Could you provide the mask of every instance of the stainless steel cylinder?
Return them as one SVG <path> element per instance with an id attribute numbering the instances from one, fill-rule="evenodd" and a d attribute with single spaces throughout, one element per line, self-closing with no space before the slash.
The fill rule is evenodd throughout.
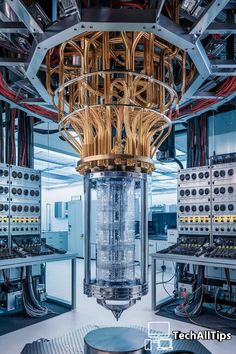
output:
<path id="1" fill-rule="evenodd" d="M 144 354 L 148 352 L 144 350 L 145 344 L 146 334 L 138 329 L 122 327 L 109 327 L 103 328 L 96 329 L 90 332 L 85 336 L 84 341 L 84 354 Z"/>
<path id="2" fill-rule="evenodd" d="M 147 271 L 148 267 L 147 250 L 147 177 L 145 173 L 113 171 L 107 171 L 103 172 L 85 174 L 85 266 L 84 291 L 88 296 L 94 296 L 101 305 L 113 311 L 116 317 L 121 314 L 122 311 L 130 306 L 147 293 L 148 289 L 147 284 Z M 91 271 L 91 244 L 96 244 L 96 266 L 93 275 Z M 95 235 L 91 233 L 91 219 L 95 224 Z"/>

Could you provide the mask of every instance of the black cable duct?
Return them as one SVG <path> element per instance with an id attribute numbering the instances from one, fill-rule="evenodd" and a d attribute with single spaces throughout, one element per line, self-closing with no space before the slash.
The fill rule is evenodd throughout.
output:
<path id="1" fill-rule="evenodd" d="M 195 117 L 187 121 L 187 168 L 202 166 L 207 165 L 208 161 L 208 131 L 207 116 L 203 115 L 200 117 Z M 193 292 L 189 298 L 183 303 L 179 305 L 175 308 L 175 315 L 183 317 L 188 317 L 191 321 L 191 317 L 199 314 L 201 311 L 204 298 L 204 278 L 205 266 L 198 266 L 198 270 L 195 281 L 194 286 Z"/>
<path id="2" fill-rule="evenodd" d="M 3 104 L 0 100 L 0 162 L 3 163 L 4 163 L 4 137 L 3 120 L 3 105 L 1 104 Z"/>
<path id="3" fill-rule="evenodd" d="M 21 111 L 19 111 L 18 118 L 18 166 L 22 166 L 23 147 L 23 112 Z"/>
<path id="4" fill-rule="evenodd" d="M 5 103 L 5 161 L 8 165 L 10 162 L 11 151 L 10 150 L 11 146 L 9 142 L 10 136 L 10 105 L 7 103 Z"/>

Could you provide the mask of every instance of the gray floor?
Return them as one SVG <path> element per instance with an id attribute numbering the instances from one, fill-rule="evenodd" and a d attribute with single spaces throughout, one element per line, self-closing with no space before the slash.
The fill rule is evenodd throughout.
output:
<path id="1" fill-rule="evenodd" d="M 59 336 L 66 332 L 72 331 L 82 326 L 89 324 L 94 325 L 112 325 L 110 326 L 135 324 L 147 327 L 148 321 L 165 321 L 164 317 L 157 316 L 151 312 L 151 298 L 150 293 L 146 296 L 133 307 L 123 313 L 118 323 L 115 320 L 112 314 L 107 310 L 96 304 L 95 299 L 87 298 L 82 291 L 83 267 L 83 260 L 77 260 L 77 277 L 78 281 L 77 302 L 77 309 L 68 313 L 62 315 L 0 337 L 0 354 L 19 354 L 26 343 L 43 337 L 50 339 Z M 59 296 L 69 300 L 70 292 L 70 270 L 69 263 L 65 262 L 60 262 L 48 265 L 47 272 L 48 276 L 47 281 L 48 285 L 47 290 L 50 295 Z M 214 354 L 231 354 L 235 353 L 236 341 L 236 336 L 231 340 L 220 343 L 216 341 L 203 341 L 202 343 Z M 198 331 L 203 329 L 200 327 L 173 320 L 170 320 L 171 330 L 179 330 L 185 332 L 191 330 Z M 160 285 L 158 293 L 160 297 L 166 297 L 166 293 Z M 171 291 L 172 284 L 167 286 L 167 290 Z M 170 278 L 172 274 L 166 274 L 166 280 Z"/>

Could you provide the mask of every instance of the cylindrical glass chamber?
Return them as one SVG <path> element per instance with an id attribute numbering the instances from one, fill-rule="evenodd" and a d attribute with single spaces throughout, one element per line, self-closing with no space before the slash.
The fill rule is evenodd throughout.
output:
<path id="1" fill-rule="evenodd" d="M 114 171 L 105 171 L 107 172 L 87 173 L 85 177 L 85 278 L 84 290 L 87 295 L 96 297 L 99 303 L 113 311 L 114 315 L 118 318 L 124 309 L 130 306 L 147 293 L 147 209 L 147 175 L 143 173 Z M 95 243 L 96 247 L 96 267 L 92 270 L 91 257 L 91 246 Z M 91 232 L 91 220 L 95 220 L 96 230 L 95 236 Z"/>

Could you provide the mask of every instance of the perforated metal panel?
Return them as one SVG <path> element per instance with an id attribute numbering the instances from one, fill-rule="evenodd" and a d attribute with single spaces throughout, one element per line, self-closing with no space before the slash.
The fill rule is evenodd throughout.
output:
<path id="1" fill-rule="evenodd" d="M 94 329 L 99 328 L 98 326 L 86 326 L 57 338 L 48 341 L 45 339 L 41 339 L 25 346 L 21 354 L 84 354 L 84 336 L 90 331 Z M 193 340 L 189 341 L 185 340 L 180 340 L 176 341 L 173 341 L 173 345 L 174 351 L 190 352 L 194 354 L 211 354 L 202 344 L 197 341 Z M 168 351 L 159 351 L 154 348 L 150 353 L 153 354 L 168 354 Z M 135 326 L 129 326 L 131 327 L 139 329 L 147 334 L 147 329 L 143 327 Z"/>

